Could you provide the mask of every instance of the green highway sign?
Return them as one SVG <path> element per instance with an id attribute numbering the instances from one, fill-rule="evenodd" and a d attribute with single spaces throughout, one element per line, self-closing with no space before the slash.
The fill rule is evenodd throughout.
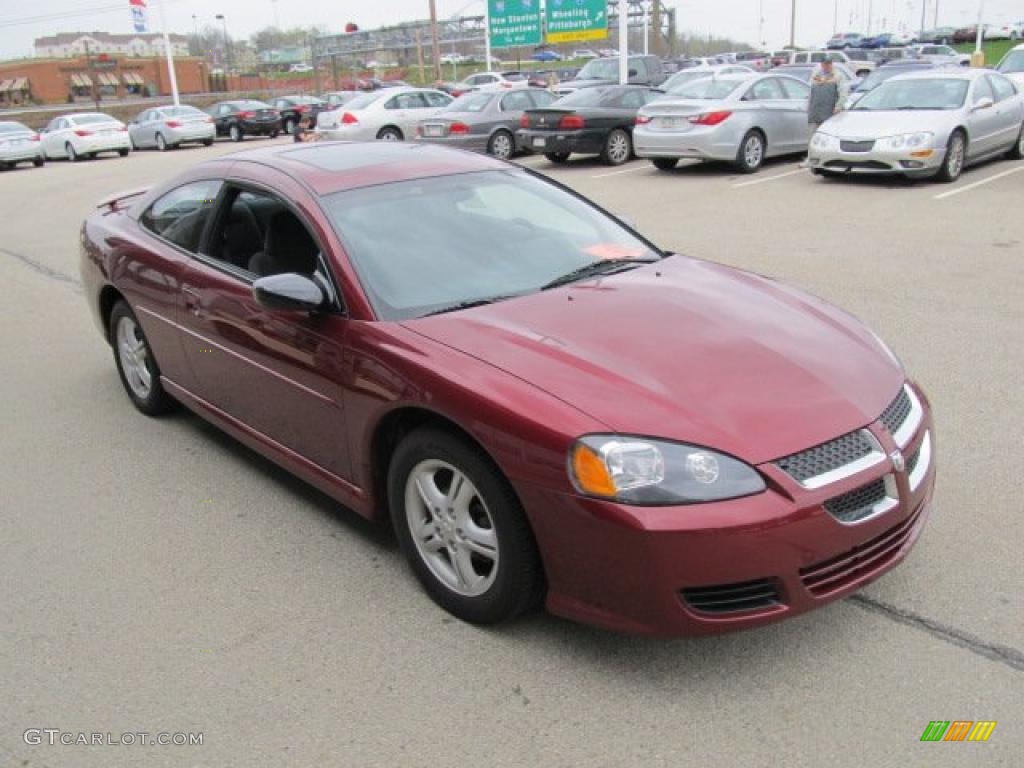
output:
<path id="1" fill-rule="evenodd" d="M 559 43 L 594 40 L 608 37 L 607 0 L 547 0 L 546 13 L 547 43 Z"/>
<path id="2" fill-rule="evenodd" d="M 542 21 L 540 7 L 540 0 L 488 0 L 489 8 L 489 27 L 490 45 L 492 49 L 526 46 L 538 46 L 542 40 Z"/>

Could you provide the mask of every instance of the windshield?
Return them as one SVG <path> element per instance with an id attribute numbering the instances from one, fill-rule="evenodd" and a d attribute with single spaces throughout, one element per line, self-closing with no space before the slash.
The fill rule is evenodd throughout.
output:
<path id="1" fill-rule="evenodd" d="M 608 58 L 604 59 L 593 59 L 585 64 L 577 76 L 578 79 L 605 79 L 618 81 L 619 75 L 619 60 L 616 58 Z"/>
<path id="2" fill-rule="evenodd" d="M 29 128 L 22 124 L 17 122 L 0 122 L 0 133 L 29 132 L 31 132 Z"/>
<path id="3" fill-rule="evenodd" d="M 673 96 L 684 99 L 713 100 L 724 99 L 739 87 L 740 82 L 735 80 L 724 80 L 700 79 L 672 90 Z"/>
<path id="4" fill-rule="evenodd" d="M 456 99 L 447 106 L 444 111 L 451 112 L 466 112 L 471 113 L 483 111 L 495 96 L 493 93 L 479 92 L 464 95 Z"/>
<path id="5" fill-rule="evenodd" d="M 963 107 L 969 84 L 965 79 L 945 79 L 929 78 L 925 79 L 891 80 L 883 83 L 862 98 L 852 109 L 859 111 L 937 110 L 954 110 Z"/>
<path id="6" fill-rule="evenodd" d="M 660 254 L 617 222 L 574 195 L 520 170 L 501 170 L 427 178 L 335 193 L 323 199 L 324 207 L 349 256 L 379 319 L 396 320 L 418 317 L 463 303 L 536 292 L 550 282 L 594 262 L 660 258 Z"/>
<path id="7" fill-rule="evenodd" d="M 589 88 L 582 88 L 566 95 L 553 102 L 551 108 L 560 108 L 567 107 L 572 108 L 584 106 L 594 106 L 600 104 L 604 97 L 609 91 L 609 87 L 593 87 Z"/>
<path id="8" fill-rule="evenodd" d="M 344 106 L 348 109 L 356 110 L 365 108 L 381 98 L 387 94 L 382 93 L 378 91 L 361 94 L 346 102 Z"/>
<path id="9" fill-rule="evenodd" d="M 861 81 L 855 89 L 857 92 L 866 93 L 875 89 L 882 83 L 898 75 L 916 71 L 931 69 L 930 67 L 923 65 L 919 66 L 883 67 L 871 73 Z"/>
<path id="10" fill-rule="evenodd" d="M 1016 50 L 1010 52 L 997 67 L 997 71 L 1004 73 L 1024 73 L 1024 50 Z"/>

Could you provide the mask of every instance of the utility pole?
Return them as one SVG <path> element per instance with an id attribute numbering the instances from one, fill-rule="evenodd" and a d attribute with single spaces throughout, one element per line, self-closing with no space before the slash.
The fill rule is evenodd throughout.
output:
<path id="1" fill-rule="evenodd" d="M 91 53 L 88 40 L 84 40 L 87 63 L 87 67 L 90 84 L 90 88 L 94 101 L 96 111 L 99 111 L 100 107 L 99 93 L 94 74 Z"/>
<path id="2" fill-rule="evenodd" d="M 939 0 L 935 0 L 934 15 L 934 20 L 933 27 L 938 29 L 939 12 L 939 8 L 940 4 Z"/>
<path id="3" fill-rule="evenodd" d="M 919 30 L 919 34 L 923 36 L 926 26 L 927 0 L 922 0 L 921 17 L 921 21 Z"/>
<path id="4" fill-rule="evenodd" d="M 168 32 L 164 7 L 166 0 L 160 0 L 159 6 L 163 41 L 172 94 L 173 103 L 176 106 L 180 105 L 179 94 L 170 41 Z"/>
<path id="5" fill-rule="evenodd" d="M 790 48 L 795 49 L 795 35 L 796 13 L 797 0 L 791 0 L 791 18 L 790 41 Z"/>
<path id="6" fill-rule="evenodd" d="M 491 62 L 491 49 L 490 26 L 490 4 L 489 0 L 484 0 L 485 12 L 484 10 L 485 32 L 485 71 L 489 71 L 492 69 Z"/>
<path id="7" fill-rule="evenodd" d="M 440 58 L 440 47 L 439 43 L 436 6 L 436 0 L 429 0 L 430 20 L 432 43 L 432 54 L 436 80 L 441 81 L 443 76 Z"/>

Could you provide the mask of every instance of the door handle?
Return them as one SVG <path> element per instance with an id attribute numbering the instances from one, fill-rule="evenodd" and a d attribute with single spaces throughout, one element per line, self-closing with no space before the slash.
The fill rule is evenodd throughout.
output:
<path id="1" fill-rule="evenodd" d="M 203 313 L 201 308 L 200 297 L 198 292 L 188 287 L 182 287 L 182 294 L 185 308 L 195 317 L 201 317 Z"/>

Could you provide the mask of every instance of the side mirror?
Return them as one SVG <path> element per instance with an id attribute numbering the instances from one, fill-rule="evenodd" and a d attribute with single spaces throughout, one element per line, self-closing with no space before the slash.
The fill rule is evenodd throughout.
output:
<path id="1" fill-rule="evenodd" d="M 271 310 L 302 312 L 316 312 L 326 305 L 327 297 L 321 286 L 311 278 L 295 273 L 285 273 L 258 278 L 253 284 L 252 291 L 258 305 Z"/>
<path id="2" fill-rule="evenodd" d="M 628 76 L 631 77 L 636 77 L 638 74 L 638 70 L 634 69 L 635 68 L 630 68 L 628 71 Z"/>
<path id="3" fill-rule="evenodd" d="M 994 100 L 988 97 L 982 97 L 979 101 L 975 103 L 971 112 L 988 109 L 994 106 Z"/>

